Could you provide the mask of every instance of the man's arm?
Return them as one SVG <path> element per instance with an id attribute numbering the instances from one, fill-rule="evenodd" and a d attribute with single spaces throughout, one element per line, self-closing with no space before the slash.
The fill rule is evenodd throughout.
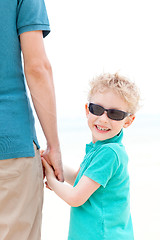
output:
<path id="1" fill-rule="evenodd" d="M 45 168 L 45 172 L 47 180 L 47 186 L 52 190 L 62 199 L 68 204 L 73 207 L 77 207 L 80 206 L 86 202 L 89 198 L 100 186 L 100 184 L 94 181 L 86 176 L 82 176 L 82 177 L 78 183 L 75 187 L 70 186 L 72 185 L 67 185 L 64 183 L 57 181 L 56 176 L 55 178 L 54 172 L 50 165 L 46 162 L 44 158 L 42 158 L 43 165 Z"/>
<path id="2" fill-rule="evenodd" d="M 48 163 L 52 165 L 55 170 L 55 174 L 59 181 L 63 181 L 63 175 L 60 149 L 57 128 L 56 107 L 55 94 L 51 66 L 45 52 L 45 48 L 44 47 L 42 31 L 32 31 L 30 32 L 25 32 L 20 35 L 20 40 L 24 61 L 24 70 L 27 82 L 35 109 L 47 141 L 47 148 L 43 154 L 44 158 L 48 161 Z"/>

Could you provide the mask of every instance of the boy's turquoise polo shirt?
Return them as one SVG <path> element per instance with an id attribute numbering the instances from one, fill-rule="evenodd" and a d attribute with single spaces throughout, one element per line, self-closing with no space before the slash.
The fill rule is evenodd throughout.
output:
<path id="1" fill-rule="evenodd" d="M 1 25 L 0 42 L 0 159 L 16 158 L 23 157 L 30 157 L 34 156 L 33 140 L 39 148 L 36 136 L 34 125 L 34 120 L 32 112 L 26 90 L 23 69 L 22 70 L 21 50 L 19 38 L 19 35 L 27 31 L 42 30 L 44 38 L 49 33 L 50 29 L 46 10 L 44 0 L 0 0 L 0 21 Z"/>
<path id="2" fill-rule="evenodd" d="M 121 142 L 123 134 L 122 130 L 120 134 L 110 139 L 103 141 L 97 141 L 95 144 L 91 143 L 86 146 L 86 154 L 80 168 L 80 171 L 75 182 L 75 186 L 83 175 L 87 176 L 101 185 L 81 207 L 71 207 L 71 213 L 69 235 L 68 240 L 134 240 L 130 209 L 129 177 L 127 168 L 128 162 L 128 157 L 124 147 Z"/>

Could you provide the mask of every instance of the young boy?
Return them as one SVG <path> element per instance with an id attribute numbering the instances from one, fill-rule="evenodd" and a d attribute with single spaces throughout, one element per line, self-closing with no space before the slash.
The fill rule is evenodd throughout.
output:
<path id="1" fill-rule="evenodd" d="M 65 179 L 70 185 L 60 182 L 56 178 L 53 170 L 43 158 L 42 159 L 47 180 L 47 187 L 53 190 L 61 198 L 71 206 L 70 226 L 68 240 L 134 240 L 130 209 L 129 177 L 127 168 L 128 162 L 128 157 L 122 143 L 123 129 L 129 127 L 135 118 L 135 112 L 137 111 L 139 102 L 139 93 L 135 85 L 126 78 L 117 74 L 104 74 L 97 77 L 92 81 L 88 99 L 90 103 L 85 105 L 86 114 L 88 121 L 88 125 L 92 133 L 92 142 L 86 145 L 86 154 L 79 170 L 76 172 L 64 167 L 64 175 Z"/>

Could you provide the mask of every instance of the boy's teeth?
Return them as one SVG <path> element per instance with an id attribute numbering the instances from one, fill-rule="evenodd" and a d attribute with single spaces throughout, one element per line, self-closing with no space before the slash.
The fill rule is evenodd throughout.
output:
<path id="1" fill-rule="evenodd" d="M 109 130 L 106 128 L 102 128 L 98 126 L 97 125 L 97 129 L 104 131 L 105 131 Z"/>

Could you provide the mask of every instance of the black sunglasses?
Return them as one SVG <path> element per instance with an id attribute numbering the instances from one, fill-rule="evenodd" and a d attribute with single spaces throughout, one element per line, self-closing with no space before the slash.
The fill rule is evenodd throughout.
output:
<path id="1" fill-rule="evenodd" d="M 106 109 L 99 105 L 91 103 L 89 103 L 88 108 L 89 106 L 89 111 L 93 114 L 99 116 L 103 115 L 103 114 L 106 110 L 108 118 L 112 119 L 113 120 L 119 121 L 122 120 L 129 115 L 131 114 L 120 110 L 112 109 Z"/>

